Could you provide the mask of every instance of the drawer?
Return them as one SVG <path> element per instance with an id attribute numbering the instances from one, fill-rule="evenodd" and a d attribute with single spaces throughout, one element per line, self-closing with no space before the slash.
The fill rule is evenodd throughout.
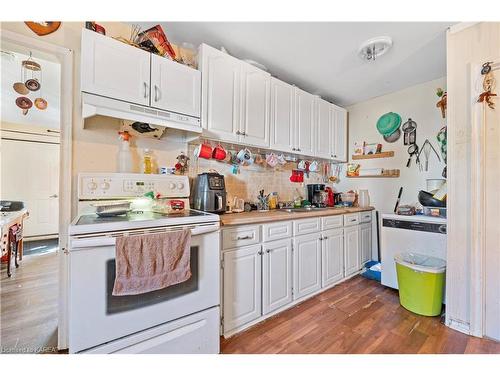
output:
<path id="1" fill-rule="evenodd" d="M 262 225 L 262 232 L 263 242 L 273 241 L 280 239 L 288 238 L 292 236 L 292 221 L 282 221 L 284 222 L 279 222 L 268 224 Z"/>
<path id="2" fill-rule="evenodd" d="M 222 248 L 225 249 L 235 248 L 255 244 L 260 243 L 260 225 L 253 225 L 251 226 L 241 226 L 227 229 L 223 229 L 222 234 Z"/>
<path id="3" fill-rule="evenodd" d="M 341 228 L 343 225 L 343 216 L 341 215 L 335 215 L 337 216 L 332 216 L 322 217 L 321 220 L 321 230 L 325 230 L 337 228 Z"/>
<path id="4" fill-rule="evenodd" d="M 359 213 L 354 213 L 352 214 L 348 214 L 344 215 L 344 226 L 348 226 L 355 225 L 359 224 L 360 220 Z"/>
<path id="5" fill-rule="evenodd" d="M 365 211 L 367 212 L 363 212 L 359 213 L 360 217 L 360 222 L 363 223 L 367 223 L 372 221 L 372 211 Z"/>
<path id="6" fill-rule="evenodd" d="M 320 231 L 320 222 L 319 218 L 313 218 L 311 219 L 307 219 L 297 220 L 293 222 L 293 230 L 294 236 L 305 234 L 315 233 Z"/>

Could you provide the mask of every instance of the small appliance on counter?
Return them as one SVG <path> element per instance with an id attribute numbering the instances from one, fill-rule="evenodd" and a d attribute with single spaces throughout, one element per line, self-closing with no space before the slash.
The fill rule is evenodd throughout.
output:
<path id="1" fill-rule="evenodd" d="M 196 177 L 193 189 L 193 208 L 202 211 L 221 214 L 225 212 L 226 208 L 226 198 L 227 194 L 225 188 L 224 176 L 214 172 L 200 174 Z"/>
<path id="2" fill-rule="evenodd" d="M 325 207 L 326 205 L 327 195 L 325 200 L 325 185 L 323 184 L 308 184 L 307 187 L 307 199 L 313 206 L 318 207 Z"/>

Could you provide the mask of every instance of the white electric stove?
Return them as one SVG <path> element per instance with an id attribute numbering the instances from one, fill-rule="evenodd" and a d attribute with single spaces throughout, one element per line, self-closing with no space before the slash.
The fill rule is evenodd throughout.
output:
<path id="1" fill-rule="evenodd" d="M 94 174 L 81 174 L 78 179 L 79 213 L 70 226 L 70 261 L 69 352 L 102 353 L 219 353 L 219 315 L 220 295 L 219 288 L 220 266 L 219 243 L 219 219 L 217 215 L 188 209 L 189 188 L 188 176 L 98 173 Z M 156 291 L 133 296 L 112 296 L 115 273 L 115 242 L 117 237 L 174 231 L 187 228 L 191 230 L 191 265 L 192 277 L 186 282 Z M 139 199 L 149 190 L 167 199 L 185 200 L 187 206 L 183 211 L 169 215 L 152 212 L 147 199 Z M 126 215 L 111 217 L 98 217 L 94 212 L 93 203 L 116 200 L 126 199 L 132 201 L 132 211 Z"/>

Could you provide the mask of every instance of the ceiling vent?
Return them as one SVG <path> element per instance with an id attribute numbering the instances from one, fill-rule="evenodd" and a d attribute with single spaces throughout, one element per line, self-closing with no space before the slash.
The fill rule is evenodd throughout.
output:
<path id="1" fill-rule="evenodd" d="M 393 43 L 391 38 L 387 36 L 378 37 L 372 38 L 364 42 L 360 47 L 358 51 L 358 55 L 365 61 L 375 61 L 379 57 L 385 54 L 391 48 Z"/>

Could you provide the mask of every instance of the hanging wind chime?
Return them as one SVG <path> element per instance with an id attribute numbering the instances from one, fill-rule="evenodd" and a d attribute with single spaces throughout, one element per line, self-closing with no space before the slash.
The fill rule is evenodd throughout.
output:
<path id="1" fill-rule="evenodd" d="M 14 91 L 21 95 L 15 100 L 16 104 L 22 111 L 23 115 L 27 115 L 28 111 L 33 107 L 33 101 L 27 96 L 31 93 L 34 93 L 40 91 L 38 96 L 35 98 L 34 103 L 35 107 L 40 110 L 45 110 L 48 105 L 47 101 L 42 96 L 42 69 L 40 64 L 33 60 L 31 51 L 29 57 L 29 58 L 21 62 L 21 77 L 20 81 L 13 84 Z"/>
<path id="2" fill-rule="evenodd" d="M 486 103 L 490 109 L 494 109 L 496 104 L 492 101 L 492 97 L 498 96 L 492 92 L 495 86 L 495 79 L 493 74 L 491 64 L 494 62 L 487 62 L 482 65 L 481 73 L 484 77 L 483 78 L 483 82 L 482 86 L 484 91 L 479 95 L 477 102 Z"/>

